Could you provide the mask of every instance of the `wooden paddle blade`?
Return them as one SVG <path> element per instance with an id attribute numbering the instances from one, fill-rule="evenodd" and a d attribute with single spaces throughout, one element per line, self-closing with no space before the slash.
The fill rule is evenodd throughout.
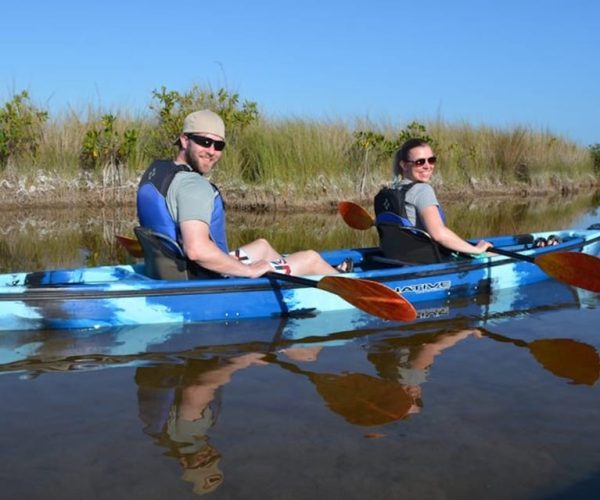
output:
<path id="1" fill-rule="evenodd" d="M 529 344 L 529 348 L 531 352 L 540 364 L 557 376 L 569 379 L 576 384 L 581 384 L 592 385 L 597 381 L 600 376 L 600 358 L 595 348 L 591 345 L 570 339 L 543 339 L 534 341 Z"/>
<path id="2" fill-rule="evenodd" d="M 356 307 L 368 313 L 385 319 L 401 321 L 414 321 L 416 317 L 416 311 L 413 305 L 400 294 L 387 286 L 374 281 L 354 278 L 347 278 L 336 276 L 326 276 L 318 282 L 317 287 L 337 295 Z"/>
<path id="3" fill-rule="evenodd" d="M 361 230 L 366 230 L 371 228 L 374 224 L 374 218 L 362 207 L 352 202 L 344 201 L 340 201 L 338 204 L 338 211 L 347 225 L 354 229 Z"/>
<path id="4" fill-rule="evenodd" d="M 127 251 L 130 255 L 136 258 L 142 258 L 144 255 L 143 251 L 139 242 L 137 239 L 131 238 L 125 236 L 119 235 L 114 235 L 119 242 Z"/>
<path id="5" fill-rule="evenodd" d="M 334 412 L 344 417 L 345 420 L 354 425 L 369 426 L 381 425 L 404 418 L 413 407 L 414 401 L 400 384 L 359 373 L 353 373 L 341 375 L 322 373 L 323 374 L 311 373 L 309 377 L 328 407 Z"/>
<path id="6" fill-rule="evenodd" d="M 549 275 L 561 281 L 574 286 L 596 292 L 600 292 L 600 258 L 588 254 L 577 252 L 554 252 L 541 255 L 535 258 L 535 263 L 545 272 Z"/>

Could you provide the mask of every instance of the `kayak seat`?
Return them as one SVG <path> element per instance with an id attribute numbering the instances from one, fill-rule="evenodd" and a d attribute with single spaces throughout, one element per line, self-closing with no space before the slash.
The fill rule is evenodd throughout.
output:
<path id="1" fill-rule="evenodd" d="M 408 227 L 392 222 L 379 222 L 376 226 L 378 233 L 380 242 L 379 246 L 384 258 L 380 260 L 391 265 L 391 261 L 397 261 L 399 265 L 414 264 L 424 264 L 439 263 L 445 261 L 444 257 L 448 255 L 448 251 L 435 242 L 426 231 L 413 227 Z"/>
<path id="2" fill-rule="evenodd" d="M 138 226 L 133 229 L 143 249 L 144 254 L 145 272 L 147 276 L 154 279 L 173 280 L 185 280 L 189 279 L 187 261 L 181 248 L 177 242 L 167 236 L 144 227 Z"/>
<path id="3" fill-rule="evenodd" d="M 148 277 L 153 279 L 170 280 L 220 279 L 223 276 L 203 268 L 193 261 L 187 259 L 183 250 L 177 241 L 163 234 L 141 226 L 139 226 L 134 229 L 136 236 L 142 247 L 144 255 L 145 272 Z"/>

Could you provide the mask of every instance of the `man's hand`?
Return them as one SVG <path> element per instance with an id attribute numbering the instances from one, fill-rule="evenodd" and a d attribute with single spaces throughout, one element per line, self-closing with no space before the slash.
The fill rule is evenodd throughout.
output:
<path id="1" fill-rule="evenodd" d="M 257 278 L 264 275 L 265 273 L 273 271 L 273 269 L 269 262 L 265 260 L 260 260 L 247 265 L 245 265 L 248 271 L 247 278 Z"/>

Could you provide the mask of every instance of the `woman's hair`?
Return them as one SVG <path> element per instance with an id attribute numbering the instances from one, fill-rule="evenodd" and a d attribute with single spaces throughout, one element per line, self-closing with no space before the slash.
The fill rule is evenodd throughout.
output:
<path id="1" fill-rule="evenodd" d="M 427 142 L 421 139 L 415 138 L 411 138 L 402 144 L 402 145 L 396 152 L 394 156 L 393 163 L 393 172 L 394 176 L 401 175 L 400 161 L 408 161 L 408 155 L 409 151 L 417 147 L 428 146 L 430 145 Z"/>

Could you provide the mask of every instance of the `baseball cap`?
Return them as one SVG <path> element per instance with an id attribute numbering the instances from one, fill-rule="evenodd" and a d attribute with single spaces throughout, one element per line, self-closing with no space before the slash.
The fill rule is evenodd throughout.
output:
<path id="1" fill-rule="evenodd" d="M 186 116 L 184 121 L 182 133 L 209 133 L 217 135 L 225 139 L 225 128 L 224 123 L 220 116 L 212 111 L 206 109 L 193 112 Z"/>

